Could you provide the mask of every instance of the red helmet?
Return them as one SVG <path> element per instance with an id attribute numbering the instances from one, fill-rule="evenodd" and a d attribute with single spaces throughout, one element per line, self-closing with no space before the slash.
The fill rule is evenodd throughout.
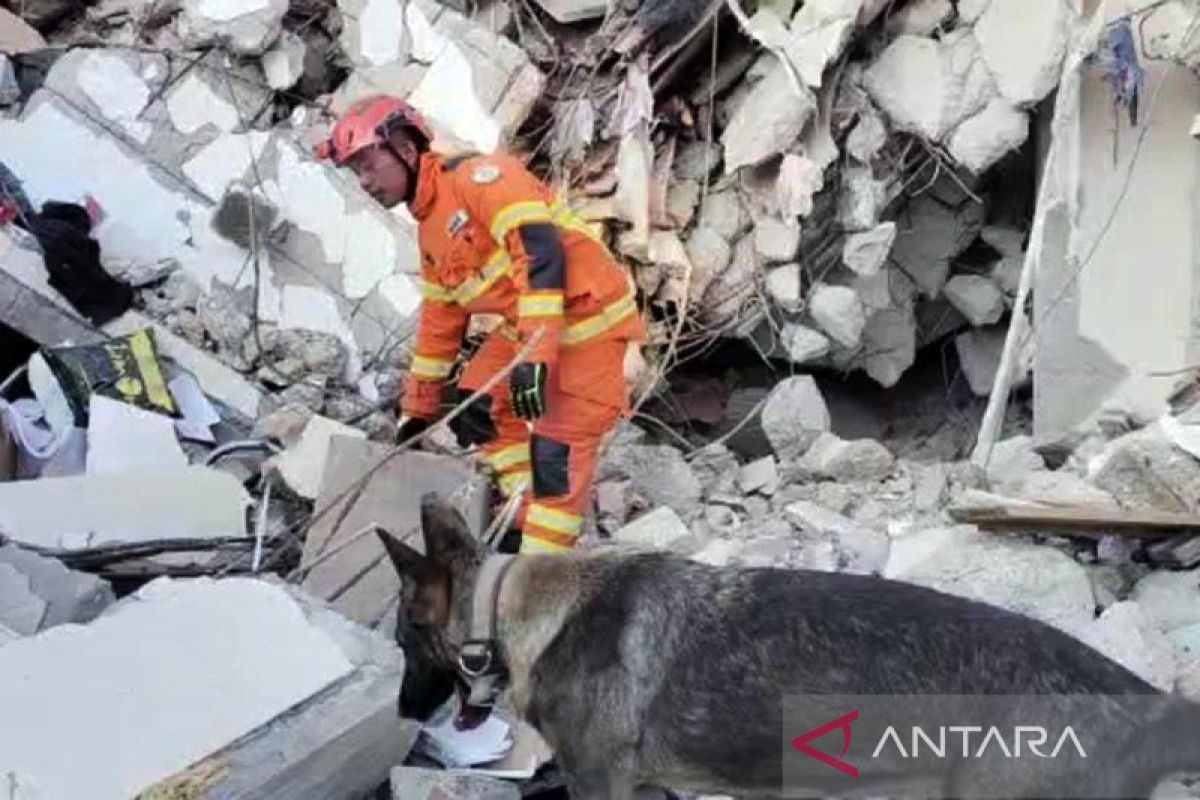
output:
<path id="1" fill-rule="evenodd" d="M 342 116 L 335 126 L 329 139 L 321 142 L 313 149 L 319 159 L 332 159 L 337 166 L 343 166 L 356 154 L 367 148 L 383 144 L 398 130 L 414 131 L 422 141 L 418 142 L 420 149 L 425 150 L 433 139 L 433 132 L 421 114 L 413 106 L 398 98 L 381 95 L 375 95 L 360 100 L 352 105 Z"/>

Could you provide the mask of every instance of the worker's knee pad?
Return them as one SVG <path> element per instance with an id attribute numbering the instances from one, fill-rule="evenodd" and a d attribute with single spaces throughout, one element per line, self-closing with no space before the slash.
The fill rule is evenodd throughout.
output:
<path id="1" fill-rule="evenodd" d="M 534 496 L 538 498 L 550 498 L 566 496 L 570 493 L 570 446 L 546 437 L 535 434 L 531 438 L 532 479 Z"/>
<path id="2" fill-rule="evenodd" d="M 468 405 L 461 414 L 450 422 L 450 426 L 456 436 L 459 445 L 465 448 L 475 445 L 484 445 L 496 440 L 498 432 L 492 416 L 492 399 L 490 395 L 484 394 Z M 459 388 L 458 396 L 460 404 L 473 393 Z"/>

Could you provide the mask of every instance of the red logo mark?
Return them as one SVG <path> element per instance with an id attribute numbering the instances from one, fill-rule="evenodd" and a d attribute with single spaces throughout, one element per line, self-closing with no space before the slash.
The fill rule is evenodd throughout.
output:
<path id="1" fill-rule="evenodd" d="M 851 724 L 859 718 L 859 710 L 854 710 L 842 716 L 809 731 L 792 740 L 792 748 L 848 775 L 855 778 L 859 777 L 859 772 L 857 768 L 841 760 L 847 753 L 851 744 L 852 731 Z M 843 745 L 839 757 L 835 757 L 811 747 L 809 743 L 837 729 L 841 729 L 843 736 Z"/>

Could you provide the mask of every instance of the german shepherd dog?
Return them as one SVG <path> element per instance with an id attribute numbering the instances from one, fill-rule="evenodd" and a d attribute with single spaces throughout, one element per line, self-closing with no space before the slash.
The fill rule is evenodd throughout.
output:
<path id="1" fill-rule="evenodd" d="M 1047 625 L 997 608 L 912 585 L 866 576 L 774 569 L 719 569 L 669 554 L 600 549 L 561 556 L 524 556 L 513 559 L 491 591 L 495 651 L 513 707 L 553 748 L 573 800 L 631 800 L 637 786 L 762 797 L 783 795 L 783 697 L 788 695 L 1083 696 L 1100 706 L 1116 696 L 1158 699 L 1160 713 L 1123 728 L 1122 758 L 1087 758 L 1066 797 L 1147 798 L 1159 780 L 1177 772 L 1200 771 L 1200 707 L 1159 691 L 1081 642 Z M 399 703 L 402 716 L 424 718 L 483 669 L 478 665 L 465 673 L 460 651 L 474 630 L 480 607 L 476 583 L 495 557 L 480 546 L 454 508 L 430 495 L 421 507 L 425 555 L 379 531 L 403 584 L 396 636 L 408 659 Z M 927 780 L 940 797 L 1047 797 L 1012 773 L 989 775 L 992 763 L 952 758 Z M 901 761 L 855 784 L 878 797 L 915 767 Z M 822 775 L 838 775 L 813 759 L 808 797 L 832 791 Z M 464 705 L 460 725 L 479 724 L 489 711 Z M 1102 706 L 1100 716 L 1127 712 Z"/>

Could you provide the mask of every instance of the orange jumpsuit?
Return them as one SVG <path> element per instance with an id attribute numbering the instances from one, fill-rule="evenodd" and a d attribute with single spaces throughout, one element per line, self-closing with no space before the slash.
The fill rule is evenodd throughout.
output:
<path id="1" fill-rule="evenodd" d="M 410 207 L 418 222 L 422 262 L 423 298 L 414 355 L 401 407 L 411 417 L 433 419 L 439 410 L 442 384 L 451 373 L 472 314 L 502 315 L 506 323 L 488 338 L 464 370 L 459 392 L 469 395 L 506 367 L 537 329 L 545 332 L 528 360 L 548 365 L 546 414 L 531 425 L 513 415 L 506 380 L 501 380 L 474 414 L 476 439 L 506 496 L 525 484 L 531 491 L 522 510 L 522 552 L 561 552 L 574 548 L 580 534 L 602 438 L 629 407 L 623 368 L 627 342 L 645 337 L 631 281 L 590 229 L 518 160 L 507 155 L 473 156 L 452 160 L 431 153 L 422 158 L 417 191 Z"/>

